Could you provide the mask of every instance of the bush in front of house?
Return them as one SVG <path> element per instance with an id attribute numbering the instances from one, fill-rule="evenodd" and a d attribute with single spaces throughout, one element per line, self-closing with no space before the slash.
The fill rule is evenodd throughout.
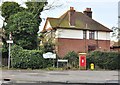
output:
<path id="1" fill-rule="evenodd" d="M 94 63 L 95 65 L 96 66 L 97 66 L 102 69 L 111 70 L 115 70 L 120 69 L 120 62 L 119 64 L 120 57 L 120 53 L 116 52 L 105 52 L 95 51 L 93 52 L 88 55 L 87 56 L 87 67 L 90 67 L 90 63 Z"/>
<path id="2" fill-rule="evenodd" d="M 79 66 L 79 56 L 76 52 L 72 51 L 68 52 L 65 56 L 64 59 L 68 59 L 68 65 L 73 68 L 74 66 L 74 68 L 78 68 Z"/>
<path id="3" fill-rule="evenodd" d="M 36 69 L 45 68 L 49 65 L 50 66 L 52 66 L 52 64 L 50 60 L 45 60 L 43 57 L 43 51 L 41 50 L 25 50 L 21 47 L 16 45 L 14 45 L 11 50 L 11 58 L 12 56 L 11 61 L 11 66 L 14 68 L 29 69 L 27 68 Z"/>

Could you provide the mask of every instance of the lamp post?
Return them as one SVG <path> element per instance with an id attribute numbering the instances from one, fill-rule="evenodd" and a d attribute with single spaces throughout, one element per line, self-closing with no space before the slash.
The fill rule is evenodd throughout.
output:
<path id="1" fill-rule="evenodd" d="M 9 36 L 9 40 L 7 40 L 8 45 L 9 43 L 9 48 L 8 61 L 8 70 L 10 67 L 10 59 L 11 61 L 10 54 L 10 49 L 11 45 L 13 42 L 12 38 L 12 34 L 10 32 Z"/>

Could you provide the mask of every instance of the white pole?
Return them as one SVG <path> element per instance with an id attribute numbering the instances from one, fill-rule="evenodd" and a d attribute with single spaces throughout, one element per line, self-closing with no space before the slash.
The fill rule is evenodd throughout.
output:
<path id="1" fill-rule="evenodd" d="M 10 67 L 10 42 L 9 44 L 9 49 L 8 60 L 8 70 Z"/>
<path id="2" fill-rule="evenodd" d="M 10 54 L 10 44 L 12 43 L 9 43 L 9 49 L 8 60 L 8 70 L 10 67 L 10 59 L 11 61 Z M 12 36 L 11 31 L 9 35 L 9 40 L 12 40 Z"/>

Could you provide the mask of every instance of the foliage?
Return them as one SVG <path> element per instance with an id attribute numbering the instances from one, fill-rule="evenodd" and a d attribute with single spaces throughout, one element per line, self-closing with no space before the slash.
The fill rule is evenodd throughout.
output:
<path id="1" fill-rule="evenodd" d="M 39 48 L 43 50 L 44 50 L 45 54 L 47 52 L 54 52 L 55 48 L 54 38 L 52 37 L 50 37 L 51 35 L 48 36 L 51 38 L 46 37 L 46 35 L 42 33 L 41 33 L 37 36 L 39 36 L 39 39 L 38 39 L 40 42 Z"/>
<path id="2" fill-rule="evenodd" d="M 54 49 L 55 45 L 55 44 L 51 42 L 45 42 L 40 45 L 39 46 L 39 50 L 43 50 L 45 53 L 50 52 L 54 53 L 55 47 Z"/>
<path id="3" fill-rule="evenodd" d="M 113 32 L 112 33 L 112 37 L 114 37 L 118 39 L 120 43 L 120 28 L 116 27 L 112 27 Z M 119 45 L 120 45 L 120 44 L 119 43 Z"/>
<path id="4" fill-rule="evenodd" d="M 43 51 L 48 52 L 53 52 L 54 48 L 54 44 L 51 42 L 48 42 L 44 43 L 44 48 L 45 50 Z"/>
<path id="5" fill-rule="evenodd" d="M 14 43 L 24 48 L 25 49 L 36 49 L 37 47 L 37 33 L 39 29 L 37 26 L 37 21 L 36 19 L 32 19 L 34 15 L 32 13 L 26 12 L 20 12 L 18 13 L 13 15 L 12 14 L 8 20 L 9 23 L 7 25 L 5 29 L 7 33 L 13 32 L 12 33 Z"/>
<path id="6" fill-rule="evenodd" d="M 45 68 L 45 70 L 50 71 L 63 71 L 65 69 L 61 68 L 57 68 L 53 67 L 47 67 L 49 68 Z"/>
<path id="7" fill-rule="evenodd" d="M 48 3 L 46 2 L 26 2 L 26 6 L 29 8 L 25 9 L 29 12 L 30 12 L 34 15 L 34 19 L 35 17 L 36 19 L 38 22 L 37 21 L 38 27 L 41 22 L 40 13 L 41 11 L 42 13 L 44 6 Z"/>
<path id="8" fill-rule="evenodd" d="M 42 11 L 44 7 L 47 3 L 48 2 L 26 2 L 27 8 L 25 8 L 21 7 L 18 3 L 14 2 L 4 2 L 1 7 L 2 13 L 2 15 L 5 19 L 4 23 L 5 22 L 8 24 L 2 28 L 6 29 L 5 30 L 5 35 L 7 36 L 6 39 L 8 38 L 8 34 L 11 32 L 14 32 L 12 33 L 13 35 L 14 43 L 21 46 L 25 49 L 36 49 L 37 47 L 38 40 L 37 39 L 37 33 L 39 29 L 39 24 L 41 23 L 40 12 L 42 12 Z"/>
<path id="9" fill-rule="evenodd" d="M 120 69 L 120 64 L 118 63 L 120 59 L 120 53 L 114 52 L 104 52 L 96 51 L 94 52 L 93 52 L 89 55 L 87 57 L 87 67 L 90 67 L 88 65 L 90 65 L 90 63 L 94 63 L 96 67 L 97 66 L 98 66 L 103 69 L 110 69 L 111 70 Z"/>
<path id="10" fill-rule="evenodd" d="M 43 53 L 43 51 L 37 50 L 23 50 L 23 48 L 19 46 L 15 45 L 14 45 L 11 50 L 12 63 L 11 63 L 13 68 L 17 68 L 26 69 L 30 68 L 33 69 L 45 68 L 49 66 L 47 65 L 52 66 L 52 62 L 49 60 L 45 60 L 42 55 Z"/>
<path id="11" fill-rule="evenodd" d="M 4 57 L 8 57 L 8 50 L 5 44 L 3 44 L 2 47 L 2 59 Z"/>
<path id="12" fill-rule="evenodd" d="M 24 8 L 19 6 L 21 5 L 17 4 L 19 3 L 14 2 L 4 2 L 1 7 L 2 14 L 1 14 L 5 19 L 6 23 L 7 21 L 10 16 L 15 14 L 24 10 Z"/>
<path id="13" fill-rule="evenodd" d="M 65 56 L 64 59 L 68 59 L 69 65 L 70 63 L 70 66 L 74 67 L 78 67 L 79 63 L 79 57 L 77 53 L 73 51 L 68 52 Z"/>

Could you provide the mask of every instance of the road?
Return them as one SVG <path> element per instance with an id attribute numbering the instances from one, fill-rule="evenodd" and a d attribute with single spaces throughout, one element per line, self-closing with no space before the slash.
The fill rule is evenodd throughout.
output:
<path id="1" fill-rule="evenodd" d="M 118 83 L 118 71 L 87 71 L 89 70 L 85 71 L 78 70 L 74 71 L 52 71 L 36 70 L 2 70 L 2 80 L 5 79 L 10 79 L 9 83 L 10 82 L 13 83 L 17 83 L 21 84 L 24 83 L 28 84 L 26 83 L 31 83 L 31 85 L 35 83 L 41 85 L 39 84 L 44 85 L 64 85 L 68 84 L 73 85 L 86 85 L 86 83 L 97 83 L 101 84 L 99 83 Z M 51 82 L 52 82 L 52 84 L 47 84 Z M 3 83 L 5 82 L 7 81 L 3 81 Z M 99 85 L 97 84 L 95 84 L 97 85 Z"/>

